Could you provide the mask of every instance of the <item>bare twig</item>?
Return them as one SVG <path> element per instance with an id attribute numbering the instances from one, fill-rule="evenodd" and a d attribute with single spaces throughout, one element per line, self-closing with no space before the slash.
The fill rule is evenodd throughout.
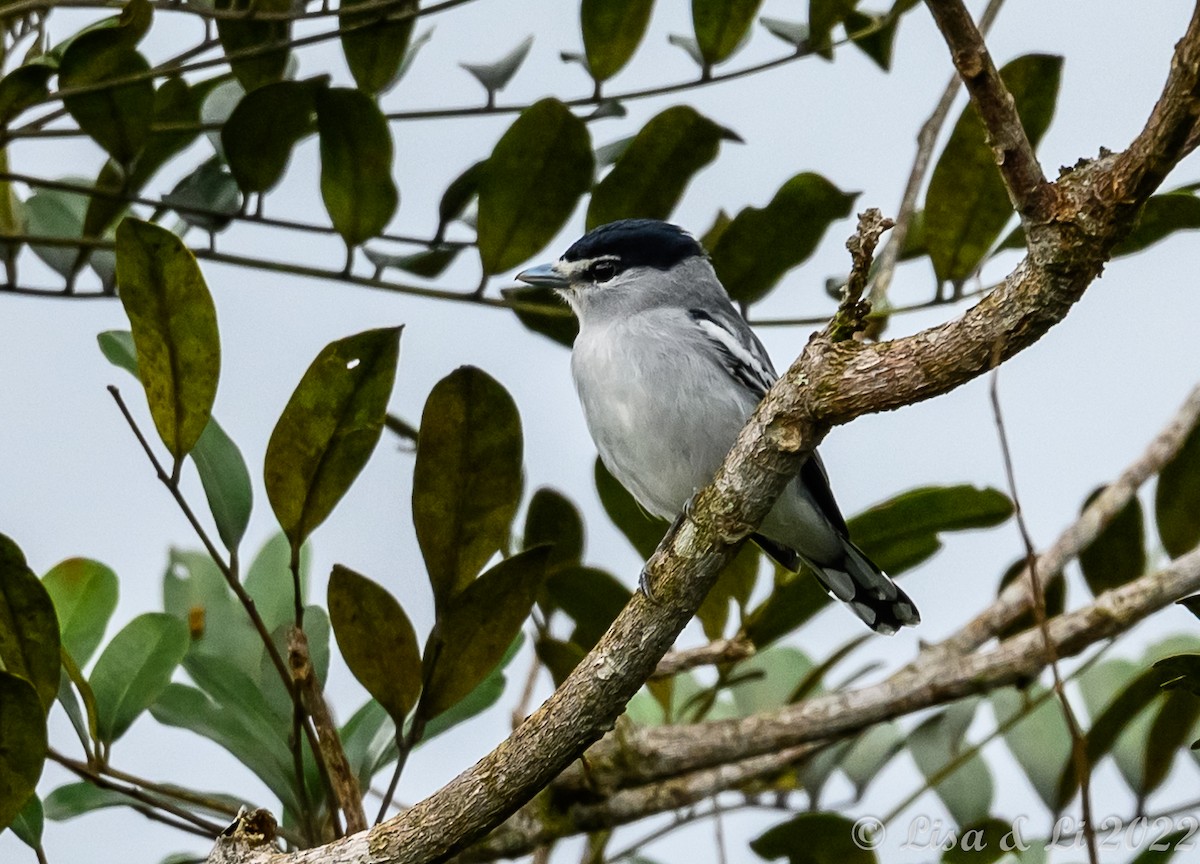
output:
<path id="1" fill-rule="evenodd" d="M 746 638 L 717 639 L 708 644 L 688 649 L 668 652 L 658 663 L 651 677 L 655 679 L 667 678 L 696 667 L 736 662 L 745 659 L 755 654 L 755 646 Z"/>

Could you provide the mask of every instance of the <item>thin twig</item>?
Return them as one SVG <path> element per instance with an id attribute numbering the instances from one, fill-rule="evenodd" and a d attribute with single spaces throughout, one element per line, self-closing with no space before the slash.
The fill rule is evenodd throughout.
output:
<path id="1" fill-rule="evenodd" d="M 667 653 L 660 661 L 651 677 L 652 680 L 666 678 L 697 667 L 737 662 L 755 654 L 755 646 L 747 638 L 717 639 L 709 644 Z"/>
<path id="2" fill-rule="evenodd" d="M 1025 549 L 1030 593 L 1033 599 L 1034 617 L 1043 640 L 1047 662 L 1052 673 L 1053 687 L 1071 738 L 1072 759 L 1080 787 L 1083 828 L 1091 864 L 1098 864 L 1098 852 L 1092 815 L 1090 781 L 1091 767 L 1088 759 L 1086 739 L 1066 693 L 1059 665 L 1059 656 L 1050 632 L 1043 588 L 1038 568 L 1038 557 L 1024 517 L 1016 484 L 1015 472 L 998 392 L 998 370 L 992 370 L 989 390 L 992 409 L 1017 526 Z"/>

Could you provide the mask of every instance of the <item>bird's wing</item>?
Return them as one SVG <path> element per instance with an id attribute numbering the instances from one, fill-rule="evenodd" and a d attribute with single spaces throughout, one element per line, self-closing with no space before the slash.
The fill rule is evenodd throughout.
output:
<path id="1" fill-rule="evenodd" d="M 688 310 L 688 315 L 712 346 L 725 371 L 740 384 L 755 394 L 756 399 L 761 400 L 777 377 L 766 350 L 745 322 L 733 309 L 715 311 L 695 308 Z"/>
<path id="2" fill-rule="evenodd" d="M 760 401 L 777 377 L 765 348 L 742 318 L 731 308 L 717 311 L 690 309 L 688 314 L 714 347 L 724 369 L 739 383 L 754 393 Z M 814 452 L 812 457 L 805 461 L 800 472 L 801 483 L 823 514 L 843 537 L 848 537 L 849 532 L 844 518 L 833 496 L 826 471 L 818 453 Z M 778 556 L 771 554 L 786 565 Z"/>

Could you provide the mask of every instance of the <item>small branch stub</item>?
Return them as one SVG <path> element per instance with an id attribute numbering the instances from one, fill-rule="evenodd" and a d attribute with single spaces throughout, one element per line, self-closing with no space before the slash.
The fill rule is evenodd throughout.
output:
<path id="1" fill-rule="evenodd" d="M 846 341 L 865 329 L 871 304 L 861 298 L 867 286 L 875 251 L 882 233 L 895 225 L 892 219 L 883 217 L 879 208 L 870 208 L 859 215 L 857 231 L 846 241 L 846 247 L 851 254 L 852 268 L 838 309 L 827 329 L 828 338 L 833 342 Z"/>
<path id="2" fill-rule="evenodd" d="M 234 820 L 218 837 L 214 848 L 206 860 L 206 864 L 246 864 L 263 861 L 278 851 L 275 843 L 277 823 L 271 813 L 263 809 L 250 810 L 243 807 Z"/>

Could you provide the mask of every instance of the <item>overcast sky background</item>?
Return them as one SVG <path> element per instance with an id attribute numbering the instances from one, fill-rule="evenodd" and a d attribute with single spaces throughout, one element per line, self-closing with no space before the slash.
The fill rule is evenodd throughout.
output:
<path id="1" fill-rule="evenodd" d="M 255 479 L 256 507 L 242 555 L 247 558 L 276 528 L 261 485 L 261 457 L 278 414 L 313 355 L 331 340 L 371 327 L 404 323 L 400 370 L 390 410 L 415 422 L 432 384 L 462 364 L 480 365 L 508 388 L 521 410 L 526 443 L 526 496 L 543 484 L 563 490 L 585 510 L 588 560 L 633 585 L 641 562 L 599 509 L 592 486 L 594 451 L 575 399 L 565 349 L 529 333 L 509 313 L 204 263 L 219 315 L 224 363 L 215 413 L 243 451 Z M 38 574 L 70 555 L 97 558 L 121 575 L 121 600 L 108 634 L 139 613 L 161 609 L 161 579 L 168 548 L 200 545 L 145 461 L 104 387 L 118 383 L 149 431 L 151 424 L 137 385 L 100 357 L 94 334 L 128 325 L 118 301 L 72 302 L 0 296 L 0 529 L 17 541 Z M 1062 325 L 1002 369 L 1000 384 L 1023 507 L 1036 542 L 1045 546 L 1071 521 L 1088 492 L 1132 462 L 1196 381 L 1196 238 L 1182 234 L 1137 258 L 1114 262 Z M 886 76 L 854 48 L 841 48 L 833 65 L 811 57 L 765 74 L 674 96 L 627 103 L 629 117 L 590 125 L 596 146 L 630 134 L 668 105 L 686 103 L 741 135 L 746 144 L 727 144 L 685 196 L 673 219 L 700 234 L 718 211 L 765 204 L 788 177 L 809 169 L 862 194 L 856 205 L 895 213 L 915 150 L 914 137 L 952 72 L 947 52 L 924 9 L 916 9 L 901 24 L 892 73 Z M 1057 115 L 1039 150 L 1048 175 L 1106 147 L 1123 148 L 1140 127 L 1161 88 L 1173 44 L 1183 32 L 1192 6 L 1183 0 L 1009 0 L 988 42 L 998 64 L 1033 50 L 1067 55 Z M 821 448 L 838 498 L 848 515 L 915 485 L 968 482 L 1005 488 L 984 379 L 940 399 L 837 429 Z M 566 98 L 589 94 L 591 83 L 578 67 L 561 65 L 558 51 L 580 49 L 576 2 L 480 0 L 419 24 L 437 29 L 405 80 L 383 99 L 385 110 L 480 104 L 483 90 L 456 63 L 492 61 L 535 32 L 531 56 L 499 101 L 527 103 L 550 93 Z M 432 604 L 410 520 L 411 459 L 388 435 L 351 492 L 313 539 L 314 599 L 323 600 L 326 575 L 335 560 L 367 574 L 397 594 L 422 637 L 432 622 Z M 950 538 L 943 553 L 905 579 L 924 624 L 892 639 L 874 639 L 856 657 L 885 659 L 892 669 L 989 602 L 1003 569 L 1022 552 L 1015 527 Z M 428 236 L 436 226 L 436 201 L 464 166 L 486 156 L 513 116 L 393 124 L 401 204 L 391 230 Z M 134 774 L 277 802 L 216 746 L 187 732 L 160 727 L 146 715 L 114 749 L 113 764 Z M 206 843 L 126 812 L 110 810 L 46 828 L 49 861 L 154 862 L 173 850 L 207 851 Z M 416 751 L 405 773 L 398 798 L 413 802 L 468 766 L 504 736 L 514 693 L 498 709 Z M 689 3 L 659 0 L 645 45 L 607 89 L 614 92 L 693 77 L 696 67 L 665 35 L 690 32 Z M 810 263 L 794 272 L 754 314 L 766 317 L 826 314 L 825 278 L 846 271 L 850 220 L 835 225 Z M 341 240 L 238 226 L 218 238 L 218 249 L 325 267 L 342 265 Z M 98 149 L 68 140 L 13 145 L 12 170 L 47 176 L 94 176 L 102 161 Z M 267 197 L 265 214 L 322 221 L 314 138 L 300 145 L 283 186 Z M 840 608 L 824 614 L 791 643 L 821 658 L 852 635 L 851 618 Z M 161 12 L 145 49 L 154 63 L 198 38 L 195 21 Z M 997 781 L 996 815 L 1047 820 L 1024 778 L 1007 773 Z M 889 766 L 860 814 L 884 810 L 920 783 L 904 755 Z M 717 861 L 707 826 L 647 850 L 661 860 Z M 922 301 L 934 292 L 932 271 L 922 263 L 899 270 L 891 295 L 896 304 Z M 1131 804 L 1110 764 L 1096 774 L 1096 814 L 1128 814 Z M 725 820 L 733 860 L 745 860 L 744 842 L 781 818 L 752 812 Z M 808 327 L 759 330 L 778 367 L 786 367 L 806 343 Z M 336 41 L 300 53 L 299 77 L 331 70 L 339 82 L 349 80 Z M 1118 653 L 1197 625 L 1184 610 L 1162 612 Z M 363 702 L 363 691 L 337 662 L 327 689 L 343 720 Z M 782 54 L 787 47 L 758 27 L 731 68 Z M 888 336 L 915 331 L 959 312 L 946 307 L 894 318 Z M 152 187 L 161 193 L 212 151 L 203 139 Z M 479 281 L 473 256 L 468 254 L 436 284 L 469 291 Z M 538 260 L 554 259 L 583 229 L 583 207 Z M 55 275 L 27 254 L 21 261 L 23 283 L 54 285 Z M 1178 772 L 1162 800 L 1182 800 L 1197 779 L 1194 764 Z M 808 4 L 765 0 L 763 15 L 803 19 Z M 0 836 L 0 861 L 32 861 L 32 853 L 7 834 Z M 61 39 L 89 18 L 56 10 L 52 30 Z M 1167 183 L 1166 189 L 1200 179 L 1200 162 L 1193 155 Z M 73 734 L 56 708 L 51 740 L 70 753 Z M 1000 279 L 1017 259 L 1010 256 L 987 267 L 982 281 Z M 40 789 L 43 794 L 69 778 L 49 764 Z M 1087 593 L 1074 573 L 1068 603 L 1083 603 Z M 928 794 L 909 813 L 941 813 Z M 192 475 L 186 488 L 201 510 L 204 500 Z M 529 657 L 521 655 L 510 677 L 523 678 Z M 626 831 L 619 847 L 647 828 Z"/>

